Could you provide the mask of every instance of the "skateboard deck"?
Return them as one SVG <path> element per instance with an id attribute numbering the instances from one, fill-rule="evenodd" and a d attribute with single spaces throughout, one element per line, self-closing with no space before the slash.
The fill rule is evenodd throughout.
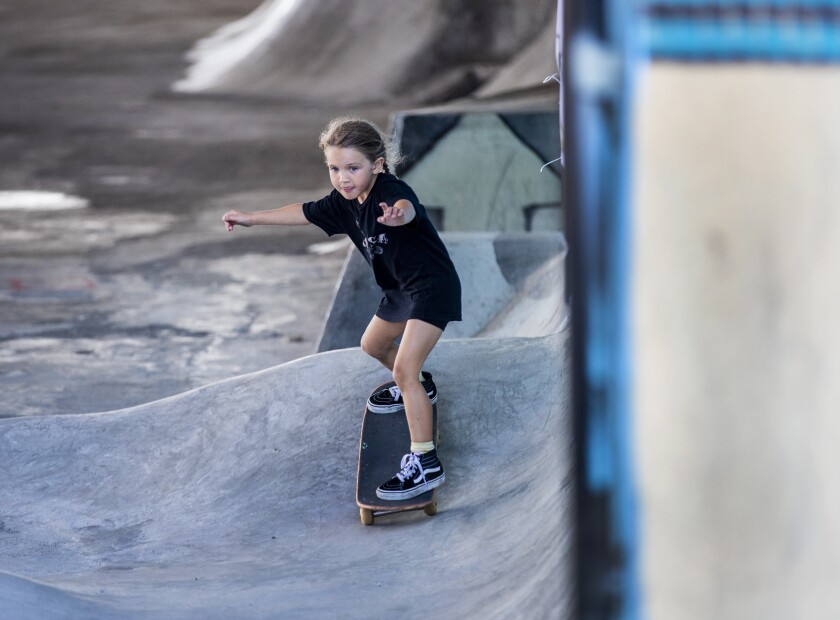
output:
<path id="1" fill-rule="evenodd" d="M 408 451 L 411 442 L 405 411 L 381 414 L 373 413 L 365 407 L 360 442 L 356 497 L 356 502 L 359 507 L 361 520 L 364 525 L 372 525 L 376 516 L 414 510 L 423 510 L 429 516 L 436 514 L 435 489 L 412 498 L 403 500 L 384 500 L 377 497 L 376 492 L 377 487 L 394 476 L 398 470 L 401 459 Z M 433 407 L 433 434 L 436 444 L 438 439 L 437 408 L 436 403 Z M 376 388 L 374 392 L 394 384 L 392 382 Z"/>

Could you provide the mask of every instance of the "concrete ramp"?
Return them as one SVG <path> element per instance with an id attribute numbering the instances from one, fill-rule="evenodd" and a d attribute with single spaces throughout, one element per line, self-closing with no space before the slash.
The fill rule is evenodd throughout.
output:
<path id="1" fill-rule="evenodd" d="M 476 335 L 480 337 L 509 337 L 524 336 L 533 337 L 557 332 L 565 327 L 569 318 L 569 313 L 564 297 L 565 265 L 565 252 L 547 260 L 521 283 L 513 297 Z"/>
<path id="2" fill-rule="evenodd" d="M 561 329 L 569 312 L 564 298 L 565 278 L 565 260 L 568 249 L 564 235 L 559 232 L 537 233 L 483 233 L 446 233 L 442 236 L 462 281 L 463 321 L 450 323 L 444 333 L 443 339 L 500 336 L 535 336 L 553 333 Z M 361 336 L 377 308 L 381 295 L 368 265 L 358 251 L 351 246 L 336 289 L 318 346 L 319 352 L 357 346 Z"/>
<path id="3" fill-rule="evenodd" d="M 568 380 L 568 333 L 561 331 L 533 338 L 469 339 L 442 341 L 428 362 L 440 389 L 441 451 L 448 479 L 439 494 L 439 515 L 429 518 L 419 512 L 382 518 L 372 527 L 362 526 L 354 500 L 356 464 L 362 407 L 369 388 L 386 379 L 384 371 L 357 349 L 326 352 L 136 408 L 107 413 L 0 420 L 0 571 L 0 609 L 14 618 L 363 618 L 405 617 L 568 618 L 571 598 L 570 546 L 572 487 Z"/>
<path id="4" fill-rule="evenodd" d="M 479 5 L 469 0 L 370 0 L 361 4 L 335 0 L 308 2 L 300 0 L 267 0 L 250 15 L 228 25 L 195 45 L 188 58 L 192 63 L 185 77 L 172 87 L 177 91 L 189 93 L 236 93 L 320 103 L 330 102 L 342 105 L 397 99 L 416 103 L 445 100 L 468 95 L 512 63 L 518 70 L 519 80 L 501 75 L 499 84 L 493 84 L 487 95 L 540 85 L 543 77 L 553 72 L 553 39 L 541 34 L 555 21 L 556 7 L 554 0 L 523 0 L 515 4 L 498 0 L 486 0 Z M 533 78 L 522 83 L 522 50 L 532 45 L 535 39 L 540 43 L 538 70 L 530 65 L 526 73 Z"/>
<path id="5" fill-rule="evenodd" d="M 95 620 L 118 617 L 126 618 L 137 615 L 122 612 L 102 601 L 75 595 L 62 589 L 0 571 L 0 599 L 4 618 L 64 620 L 72 620 L 80 618 Z"/>
<path id="6" fill-rule="evenodd" d="M 572 477 L 567 315 L 563 290 L 566 244 L 561 234 L 464 233 L 446 236 L 469 300 L 462 323 L 453 323 L 427 363 L 440 391 L 441 456 L 447 471 L 447 483 L 439 492 L 436 517 L 415 513 L 380 518 L 373 527 L 362 526 L 355 502 L 355 477 L 362 412 L 369 388 L 389 379 L 386 371 L 355 347 L 332 350 L 138 407 L 115 412 L 0 419 L 0 572 L 0 609 L 17 618 L 364 618 L 433 616 L 443 618 L 565 618 L 570 614 Z M 352 251 L 339 285 L 324 335 L 354 345 L 372 313 L 362 300 L 377 302 L 369 269 Z"/>

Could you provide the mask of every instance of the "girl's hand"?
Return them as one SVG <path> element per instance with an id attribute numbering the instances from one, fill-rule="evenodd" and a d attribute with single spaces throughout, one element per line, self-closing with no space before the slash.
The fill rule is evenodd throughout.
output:
<path id="1" fill-rule="evenodd" d="M 403 203 L 403 206 L 390 206 L 383 202 L 379 204 L 383 211 L 383 215 L 376 219 L 378 222 L 387 226 L 401 226 L 413 220 L 415 215 L 413 205 L 409 202 L 405 200 L 399 200 L 398 203 Z"/>
<path id="2" fill-rule="evenodd" d="M 229 232 L 233 230 L 234 226 L 239 225 L 245 227 L 249 227 L 253 225 L 247 221 L 247 214 L 236 210 L 231 210 L 223 215 L 223 221 L 226 227 Z"/>

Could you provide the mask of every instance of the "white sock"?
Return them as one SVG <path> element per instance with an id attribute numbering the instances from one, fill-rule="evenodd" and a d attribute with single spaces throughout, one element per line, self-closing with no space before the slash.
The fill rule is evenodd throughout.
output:
<path id="1" fill-rule="evenodd" d="M 410 449 L 412 453 L 418 454 L 422 454 L 434 450 L 435 446 L 433 440 L 428 442 L 411 442 L 411 445 Z"/>

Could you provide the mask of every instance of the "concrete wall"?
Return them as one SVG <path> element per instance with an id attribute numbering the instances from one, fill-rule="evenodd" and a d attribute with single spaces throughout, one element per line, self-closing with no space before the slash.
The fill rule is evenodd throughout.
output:
<path id="1" fill-rule="evenodd" d="M 840 416 L 840 355 L 840 209 L 840 68 L 748 64 L 719 66 L 654 64 L 639 83 L 635 119 L 634 266 L 635 413 L 642 549 L 643 594 L 651 620 L 840 618 L 840 483 Z"/>
<path id="2" fill-rule="evenodd" d="M 525 231 L 528 218 L 525 208 L 531 205 L 552 205 L 535 211 L 532 230 L 563 230 L 560 177 L 550 169 L 541 170 L 544 164 L 559 156 L 559 132 L 556 109 L 531 113 L 535 124 L 546 116 L 554 125 L 544 132 L 556 140 L 556 148 L 550 149 L 541 157 L 512 131 L 497 113 L 475 112 L 464 114 L 456 126 L 443 136 L 428 154 L 402 176 L 416 192 L 425 206 L 444 208 L 443 225 L 445 231 Z"/>

